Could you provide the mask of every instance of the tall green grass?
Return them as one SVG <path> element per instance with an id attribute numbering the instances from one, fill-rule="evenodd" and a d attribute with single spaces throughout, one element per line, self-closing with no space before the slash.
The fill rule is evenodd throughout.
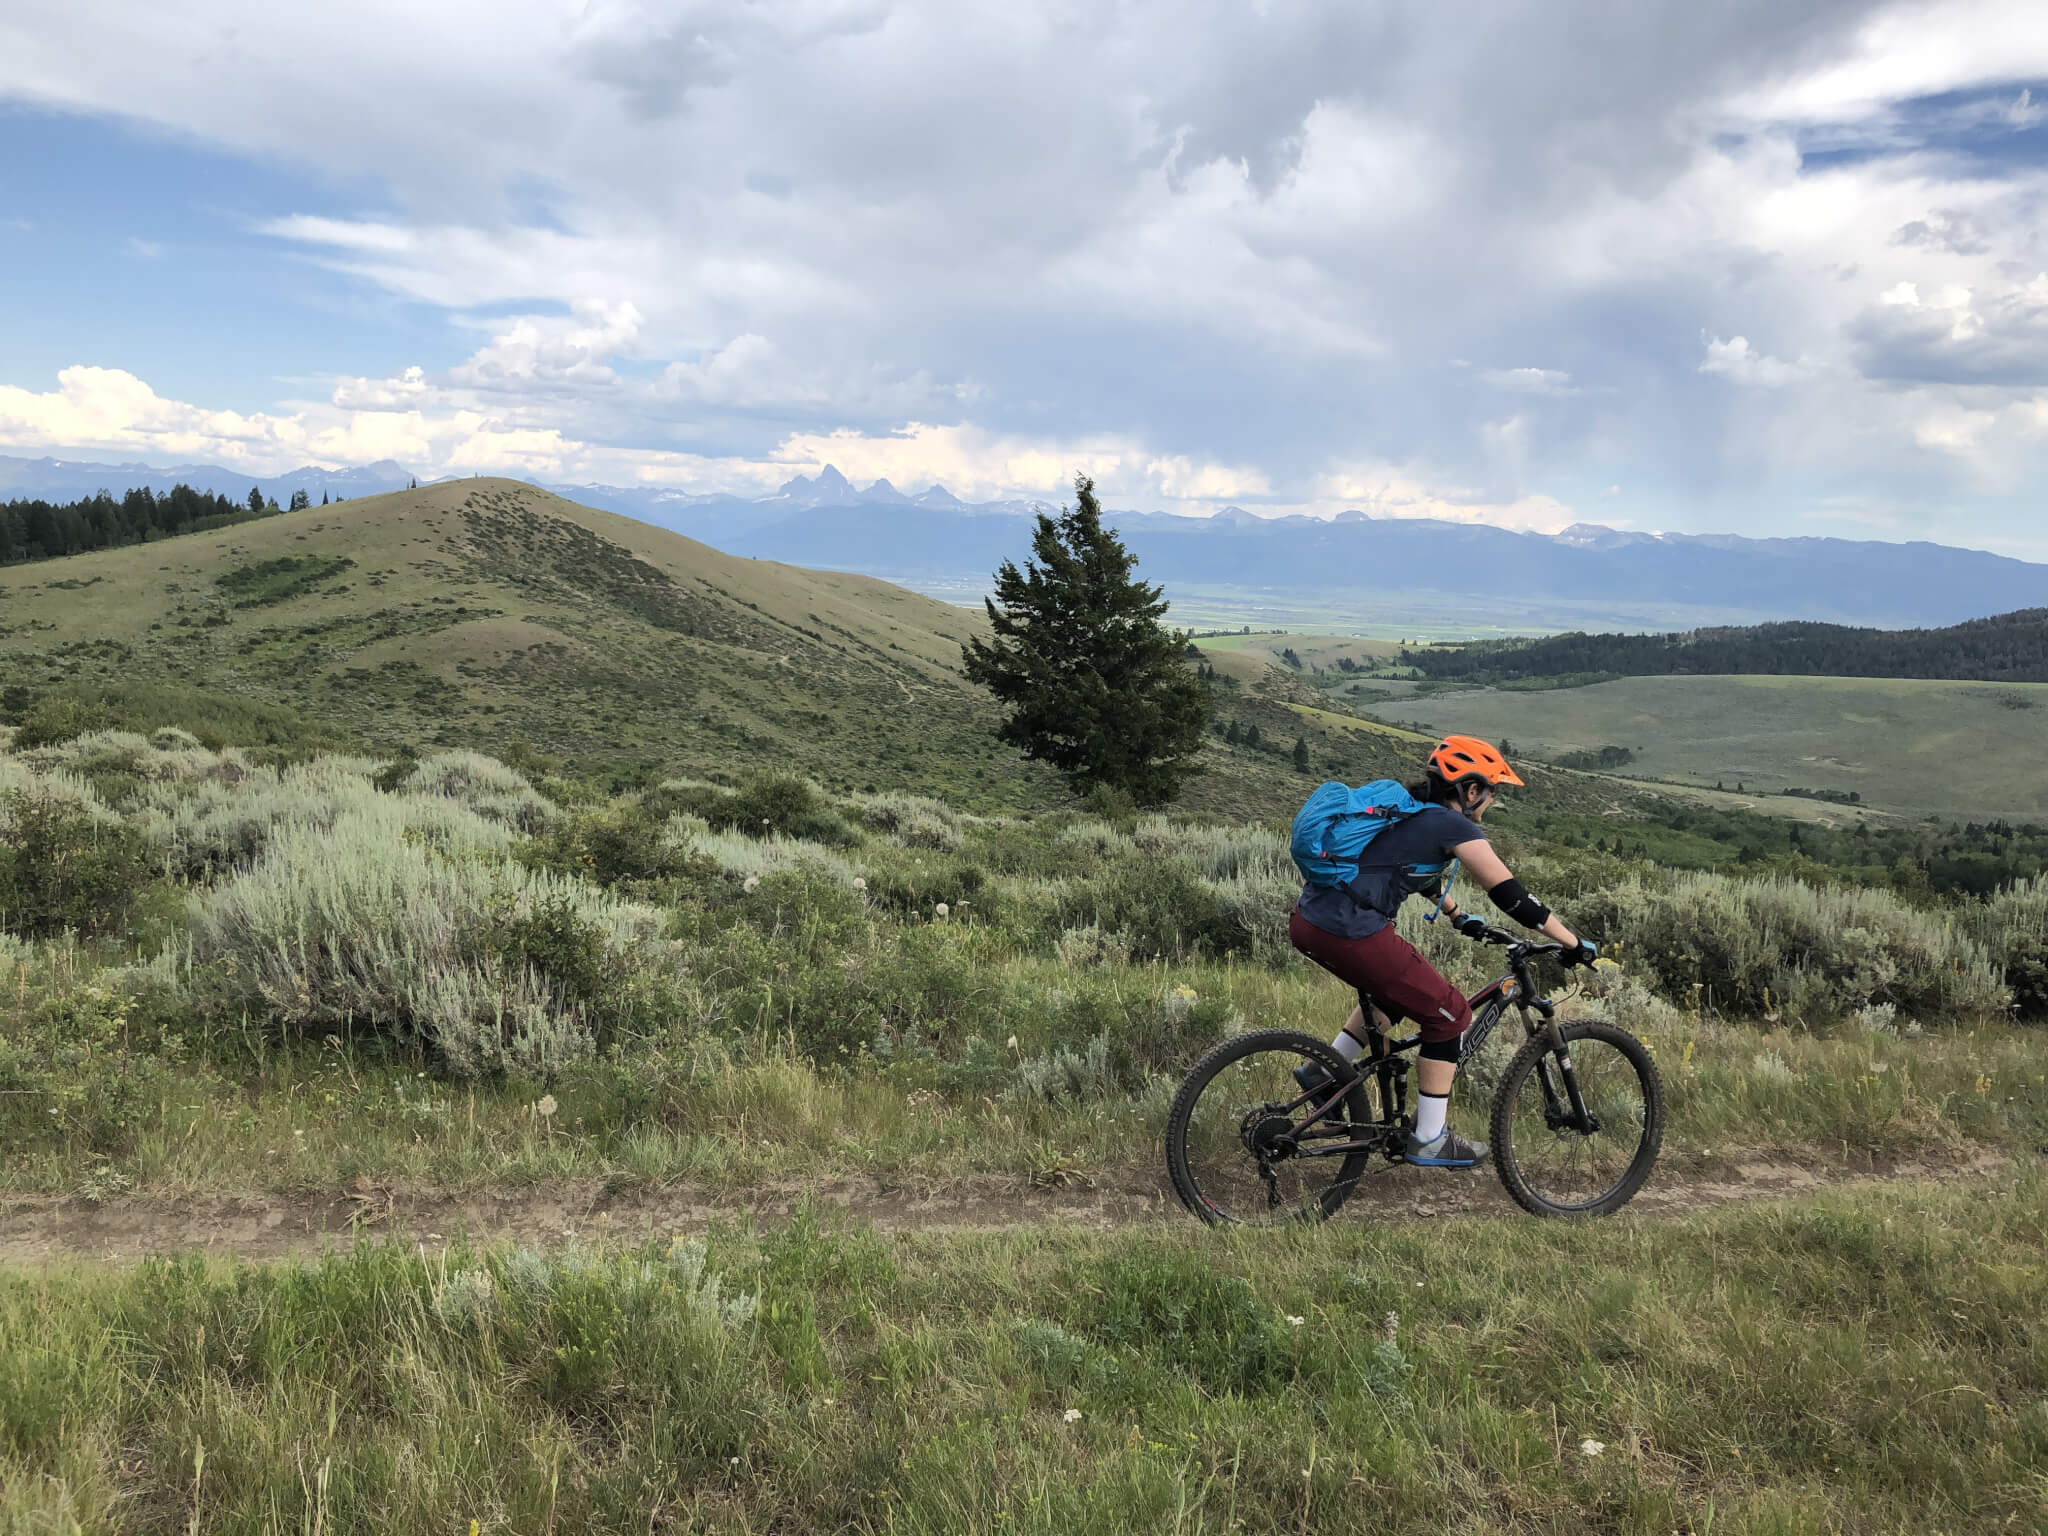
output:
<path id="1" fill-rule="evenodd" d="M 187 1259 L 0 1276 L 0 1528 L 28 1531 L 1350 1532 L 2004 1532 L 2036 1529 L 2048 1484 L 2048 1337 L 2039 1303 L 2048 1239 L 2048 1193 L 2033 1172 L 1964 1189 L 1899 1186 L 1667 1220 L 1560 1223 L 1473 1219 L 1234 1238 L 1197 1227 L 888 1238 L 797 1222 L 624 1251 L 439 1251 L 369 1246 L 310 1265 L 258 1268 Z"/>

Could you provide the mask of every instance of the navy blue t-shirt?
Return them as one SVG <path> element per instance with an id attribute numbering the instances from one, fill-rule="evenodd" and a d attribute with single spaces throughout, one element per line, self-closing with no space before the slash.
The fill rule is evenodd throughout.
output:
<path id="1" fill-rule="evenodd" d="M 1358 877 L 1344 887 L 1305 886 L 1297 908 L 1309 923 L 1333 935 L 1353 939 L 1368 937 L 1386 927 L 1406 897 L 1436 889 L 1451 858 L 1451 848 L 1485 837 L 1477 825 L 1464 814 L 1444 806 L 1432 806 L 1379 832 L 1363 849 Z"/>

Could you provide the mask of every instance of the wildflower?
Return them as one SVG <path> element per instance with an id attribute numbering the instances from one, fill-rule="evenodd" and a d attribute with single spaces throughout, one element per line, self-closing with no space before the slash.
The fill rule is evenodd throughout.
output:
<path id="1" fill-rule="evenodd" d="M 1006 1048 L 1013 1051 L 1018 1050 L 1018 1038 L 1013 1034 L 1007 1038 L 1006 1044 Z"/>
<path id="2" fill-rule="evenodd" d="M 760 882 L 760 877 L 756 875 L 748 875 L 743 882 L 743 891 L 752 892 L 757 888 Z"/>
<path id="3" fill-rule="evenodd" d="M 948 904 L 944 902 L 938 902 L 934 908 L 934 913 L 937 918 L 943 919 L 948 916 L 950 910 Z"/>
<path id="4" fill-rule="evenodd" d="M 1596 1457 L 1603 1453 L 1606 1448 L 1604 1443 L 1596 1439 L 1586 1438 L 1581 1441 L 1578 1448 L 1582 1454 L 1589 1458 Z"/>
<path id="5" fill-rule="evenodd" d="M 1063 1416 L 1064 1422 L 1071 1424 L 1077 1422 L 1084 1416 L 1079 1408 L 1071 1408 L 1066 1409 Z"/>
<path id="6" fill-rule="evenodd" d="M 1286 1315 L 1286 1321 L 1290 1326 L 1297 1327 L 1303 1326 L 1306 1320 L 1303 1316 Z"/>
<path id="7" fill-rule="evenodd" d="M 544 1119 L 551 1118 L 557 1111 L 558 1105 L 556 1100 L 552 1094 L 545 1094 L 535 1105 L 536 1112 Z"/>
<path id="8" fill-rule="evenodd" d="M 852 882 L 853 889 L 858 892 L 865 892 L 867 885 L 864 877 L 856 876 Z"/>

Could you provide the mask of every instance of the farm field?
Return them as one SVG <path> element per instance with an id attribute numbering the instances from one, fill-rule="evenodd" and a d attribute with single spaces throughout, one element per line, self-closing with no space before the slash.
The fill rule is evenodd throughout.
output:
<path id="1" fill-rule="evenodd" d="M 2048 820 L 2048 776 L 2031 769 L 2048 749 L 2048 685 L 1842 678 L 1702 676 L 1623 679 L 1584 687 L 1538 691 L 1472 689 L 1426 694 L 1372 705 L 1376 713 L 1430 730 L 1465 731 L 1507 738 L 1549 754 L 1612 744 L 1631 748 L 1636 759 L 1619 773 L 1771 793 L 1796 786 L 1858 792 L 1876 808 L 1966 820 Z"/>

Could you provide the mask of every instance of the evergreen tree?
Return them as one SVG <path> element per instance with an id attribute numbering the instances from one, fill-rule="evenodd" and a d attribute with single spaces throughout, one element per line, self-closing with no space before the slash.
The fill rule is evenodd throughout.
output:
<path id="1" fill-rule="evenodd" d="M 1233 719 L 1228 725 L 1225 735 L 1226 745 L 1237 746 L 1241 744 L 1242 736 L 1238 723 Z"/>
<path id="2" fill-rule="evenodd" d="M 248 509 L 252 513 L 262 513 L 265 509 L 264 497 L 259 487 L 252 486 L 247 502 Z"/>
<path id="3" fill-rule="evenodd" d="M 1245 745 L 1255 750 L 1262 749 L 1263 741 L 1260 730 L 1256 722 L 1248 726 L 1243 739 Z"/>
<path id="4" fill-rule="evenodd" d="M 310 496 L 305 490 L 301 489 L 293 492 L 290 498 L 289 510 L 294 511 L 304 510 L 310 508 Z"/>
<path id="5" fill-rule="evenodd" d="M 323 497 L 321 505 L 324 507 L 330 505 L 330 499 L 329 494 L 325 488 L 323 488 Z"/>
<path id="6" fill-rule="evenodd" d="M 1298 736 L 1294 744 L 1292 755 L 1293 765 L 1298 772 L 1305 773 L 1310 772 L 1310 753 L 1305 738 Z"/>
<path id="7" fill-rule="evenodd" d="M 989 689 L 1009 711 L 1000 733 L 1004 740 L 1063 771 L 1078 789 L 1109 785 L 1147 804 L 1172 799 L 1192 771 L 1208 709 L 1206 692 L 1185 663 L 1186 636 L 1159 623 L 1167 608 L 1158 587 L 1133 579 L 1134 555 L 1103 525 L 1091 478 L 1076 477 L 1076 504 L 1055 517 L 1040 513 L 1024 570 L 1007 559 L 995 574 L 995 597 L 985 602 L 993 634 L 989 640 L 973 639 L 963 648 L 965 676 Z"/>

